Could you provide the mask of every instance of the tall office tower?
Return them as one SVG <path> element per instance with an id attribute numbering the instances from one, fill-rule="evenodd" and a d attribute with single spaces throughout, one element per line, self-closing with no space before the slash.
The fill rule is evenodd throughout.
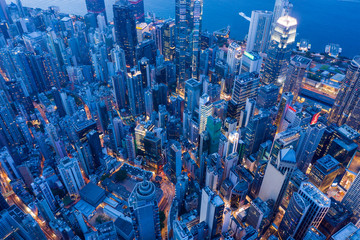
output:
<path id="1" fill-rule="evenodd" d="M 144 240 L 161 239 L 160 223 L 159 214 L 158 204 L 156 200 L 156 189 L 155 185 L 151 182 L 147 181 L 142 181 L 144 182 L 137 183 L 129 198 L 128 202 L 131 210 L 132 217 L 135 234 L 135 238 L 140 240 Z"/>
<path id="2" fill-rule="evenodd" d="M 288 92 L 284 92 L 281 97 L 280 101 L 278 105 L 278 109 L 274 124 L 276 125 L 277 129 L 277 133 L 279 133 L 283 131 L 284 130 L 281 125 L 283 122 L 286 115 L 287 110 L 289 109 L 293 99 L 293 97 L 292 93 Z"/>
<path id="3" fill-rule="evenodd" d="M 111 57 L 111 60 L 114 64 L 114 70 L 116 73 L 121 71 L 125 72 L 127 71 L 126 66 L 125 52 L 119 45 L 115 45 L 115 47 L 111 49 L 110 53 Z"/>
<path id="4" fill-rule="evenodd" d="M 54 196 L 47 182 L 44 177 L 40 176 L 42 177 L 35 178 L 34 182 L 32 183 L 31 184 L 35 196 L 42 195 L 44 199 L 45 199 L 52 211 L 56 210 L 56 201 Z"/>
<path id="5" fill-rule="evenodd" d="M 330 123 L 334 123 L 340 126 L 346 123 L 348 125 L 353 128 L 358 130 L 360 122 L 360 113 L 359 94 L 358 90 L 360 82 L 360 56 L 356 56 L 352 61 L 349 66 L 346 74 L 346 78 L 342 81 L 342 85 L 340 90 L 337 96 L 333 107 L 332 108 L 328 119 Z"/>
<path id="6" fill-rule="evenodd" d="M 127 77 L 125 72 L 121 71 L 120 71 L 114 76 L 112 76 L 112 82 L 115 99 L 117 108 L 120 110 L 126 107 L 127 100 L 126 95 L 126 85 Z"/>
<path id="7" fill-rule="evenodd" d="M 130 111 L 133 116 L 137 116 L 145 113 L 144 91 L 142 84 L 142 79 L 141 72 L 134 69 L 132 69 L 132 73 L 128 73 L 127 83 L 128 93 L 129 99 Z"/>
<path id="8" fill-rule="evenodd" d="M 207 121 L 206 130 L 208 132 L 209 136 L 209 146 L 208 153 L 211 154 L 217 152 L 218 152 L 219 146 L 219 140 L 221 133 L 221 126 L 222 124 L 221 119 L 211 116 L 209 116 Z"/>
<path id="9" fill-rule="evenodd" d="M 255 99 L 251 98 L 247 98 L 246 101 L 245 109 L 241 111 L 240 115 L 240 119 L 239 126 L 240 128 L 245 127 L 247 126 L 250 120 L 251 119 L 253 118 L 256 106 L 256 102 Z"/>
<path id="10" fill-rule="evenodd" d="M 11 18 L 8 13 L 9 13 L 7 4 L 5 0 L 0 0 L 0 20 L 4 20 L 8 22 L 11 22 Z"/>
<path id="11" fill-rule="evenodd" d="M 1 189 L 0 191 L 0 212 L 5 209 L 9 208 L 9 206 L 7 202 L 2 194 Z"/>
<path id="12" fill-rule="evenodd" d="M 12 147 L 24 143 L 24 140 L 20 130 L 16 122 L 15 116 L 10 106 L 0 106 L 0 143 Z"/>
<path id="13" fill-rule="evenodd" d="M 207 122 L 209 116 L 212 116 L 213 112 L 213 104 L 209 101 L 209 97 L 207 94 L 203 94 L 203 95 L 200 99 L 200 104 L 199 112 L 200 116 L 199 133 L 200 134 L 204 131 L 206 130 Z"/>
<path id="14" fill-rule="evenodd" d="M 245 129 L 244 132 L 243 140 L 246 146 L 246 151 L 245 155 L 248 156 L 258 151 L 261 144 L 267 140 L 271 138 L 271 120 L 269 112 L 264 111 L 251 119 Z"/>
<path id="15" fill-rule="evenodd" d="M 292 173 L 296 168 L 296 162 L 295 151 L 291 148 L 288 148 L 280 150 L 277 158 L 275 164 L 269 162 L 267 166 L 262 184 L 260 189 L 259 196 L 262 200 L 267 201 L 271 199 L 275 203 L 273 207 L 274 212 L 277 212 L 284 195 L 285 195 L 288 184 Z"/>
<path id="16" fill-rule="evenodd" d="M 94 167 L 97 168 L 101 166 L 101 159 L 103 155 L 102 150 L 100 139 L 100 135 L 98 131 L 92 130 L 86 135 L 87 141 L 89 145 L 92 156 L 94 163 Z"/>
<path id="17" fill-rule="evenodd" d="M 274 24 L 278 21 L 281 17 L 289 15 L 292 9 L 292 4 L 288 1 L 290 0 L 276 0 L 275 3 L 273 12 L 273 16 L 272 20 Z"/>
<path id="18" fill-rule="evenodd" d="M 268 109 L 276 106 L 279 92 L 279 87 L 273 84 L 268 84 L 270 85 L 262 85 L 259 89 L 257 100 L 257 108 L 262 109 Z"/>
<path id="19" fill-rule="evenodd" d="M 358 174 L 347 192 L 342 201 L 342 202 L 348 209 L 352 211 L 354 216 L 357 218 L 357 223 L 360 219 L 360 200 L 359 202 L 360 196 L 360 173 L 358 173 Z"/>
<path id="20" fill-rule="evenodd" d="M 182 151 L 181 144 L 177 141 L 170 141 L 169 144 L 167 151 L 167 160 L 170 168 L 170 172 L 172 177 L 172 179 L 177 179 L 178 176 L 180 176 L 182 169 Z"/>
<path id="21" fill-rule="evenodd" d="M 126 64 L 131 67 L 135 65 L 135 49 L 138 43 L 137 40 L 136 25 L 136 21 L 134 13 L 133 7 L 128 1 L 122 0 L 118 0 L 113 6 L 114 20 L 115 38 L 116 42 L 125 52 Z"/>
<path id="22" fill-rule="evenodd" d="M 295 55 L 290 61 L 289 67 L 287 73 L 286 78 L 283 89 L 283 92 L 291 92 L 294 96 L 294 101 L 296 101 L 298 97 L 301 88 L 302 82 L 308 69 L 310 65 L 312 60 L 302 56 L 298 55 Z"/>
<path id="23" fill-rule="evenodd" d="M 298 147 L 297 145 L 296 153 L 298 168 L 304 172 L 305 173 L 309 166 L 314 155 L 318 145 L 324 132 L 327 126 L 320 122 L 317 123 L 309 126 L 306 128 L 304 135 L 299 142 Z"/>
<path id="24" fill-rule="evenodd" d="M 202 193 L 200 209 L 200 222 L 201 222 L 205 221 L 207 224 L 209 228 L 209 236 L 211 239 L 215 237 L 220 235 L 222 228 L 223 217 L 224 207 L 224 202 L 220 197 L 220 196 L 214 193 L 209 187 L 206 187 L 202 189 Z"/>
<path id="25" fill-rule="evenodd" d="M 229 102 L 228 113 L 229 117 L 236 119 L 239 123 L 239 119 L 241 111 L 244 110 L 246 103 L 246 99 L 248 98 L 252 98 L 256 99 L 260 82 L 260 78 L 258 74 L 254 72 L 252 73 L 245 73 L 240 75 L 236 77 L 233 88 L 231 101 Z"/>
<path id="26" fill-rule="evenodd" d="M 185 107 L 190 113 L 191 114 L 197 109 L 199 105 L 199 101 L 201 92 L 201 83 L 198 81 L 194 79 L 190 79 L 186 81 L 185 86 Z"/>
<path id="27" fill-rule="evenodd" d="M 60 160 L 60 164 L 57 166 L 61 176 L 64 184 L 67 190 L 70 195 L 78 195 L 80 190 L 85 184 L 85 182 L 82 176 L 81 170 L 78 163 L 77 159 L 73 158 L 66 157 Z"/>
<path id="28" fill-rule="evenodd" d="M 148 117 L 152 116 L 151 115 L 154 111 L 153 97 L 153 93 L 151 89 L 149 89 L 143 94 L 145 94 L 144 99 L 145 104 L 145 108 L 146 116 Z"/>
<path id="29" fill-rule="evenodd" d="M 297 20 L 289 16 L 285 16 L 278 19 L 275 26 L 274 30 L 271 35 L 271 39 L 269 45 L 267 57 L 265 61 L 264 73 L 263 77 L 263 81 L 266 85 L 272 83 L 279 86 L 282 86 L 284 82 L 286 77 L 286 73 L 292 49 L 292 46 L 295 41 L 297 24 Z"/>
<path id="30" fill-rule="evenodd" d="M 278 156 L 280 150 L 286 148 L 291 148 L 295 149 L 297 146 L 299 142 L 300 136 L 301 138 L 302 129 L 299 127 L 295 128 L 291 128 L 283 132 L 276 134 L 274 138 L 272 147 L 270 153 L 270 160 L 273 164 L 275 162 Z"/>
<path id="31" fill-rule="evenodd" d="M 129 161 L 134 161 L 136 157 L 136 150 L 135 146 L 134 137 L 132 135 L 128 134 L 125 139 L 125 143 L 127 152 L 127 154 Z"/>
<path id="32" fill-rule="evenodd" d="M 259 74 L 260 72 L 261 67 L 263 59 L 262 58 L 257 52 L 247 52 L 245 51 L 241 58 L 240 73 L 241 74 L 249 72 L 255 72 Z"/>
<path id="33" fill-rule="evenodd" d="M 97 15 L 102 14 L 103 14 L 106 19 L 105 2 L 104 0 L 86 0 L 86 5 L 88 13 L 92 13 Z"/>
<path id="34" fill-rule="evenodd" d="M 226 63 L 228 64 L 230 73 L 235 75 L 239 72 L 239 68 L 241 55 L 241 48 L 239 44 L 235 42 L 233 42 L 229 45 L 228 49 Z"/>
<path id="35" fill-rule="evenodd" d="M 312 226 L 316 228 L 319 226 L 322 220 L 326 214 L 330 207 L 330 199 L 317 188 L 312 184 L 308 182 L 303 182 L 300 187 L 298 193 L 301 197 L 307 201 L 309 207 L 303 218 L 299 224 L 294 234 L 294 239 L 301 239 L 305 236 L 308 229 Z"/>
<path id="36" fill-rule="evenodd" d="M 112 121 L 113 129 L 113 133 L 115 141 L 116 147 L 121 147 L 122 145 L 122 141 L 125 136 L 124 131 L 124 125 L 122 119 L 119 117 L 114 117 Z"/>
<path id="37" fill-rule="evenodd" d="M 269 208 L 267 203 L 263 201 L 259 198 L 257 198 L 252 201 L 251 200 L 249 211 L 246 219 L 246 223 L 251 226 L 258 231 L 261 231 L 270 221 L 269 217 L 271 212 L 271 209 Z"/>
<path id="38" fill-rule="evenodd" d="M 328 190 L 328 189 L 332 184 L 337 176 L 340 172 L 340 170 L 341 166 L 339 162 L 335 160 L 332 156 L 328 155 L 327 155 L 316 161 L 309 174 L 309 181 L 313 183 L 320 191 L 325 192 Z"/>
<path id="39" fill-rule="evenodd" d="M 175 25 L 175 21 L 172 19 L 167 19 L 161 24 L 156 26 L 156 41 L 157 47 L 160 51 L 166 61 L 170 61 L 174 60 L 175 56 L 175 30 L 176 26 Z"/>
<path id="40" fill-rule="evenodd" d="M 132 4 L 133 7 L 136 20 L 140 22 L 145 22 L 145 16 L 144 5 L 144 1 L 142 0 L 129 0 L 129 3 Z"/>
<path id="41" fill-rule="evenodd" d="M 38 195 L 35 201 L 36 206 L 38 209 L 40 214 L 43 218 L 43 219 L 49 223 L 54 220 L 55 220 L 55 217 L 48 203 L 44 197 L 42 196 L 44 195 Z"/>
<path id="42" fill-rule="evenodd" d="M 256 52 L 261 53 L 265 52 L 268 46 L 271 28 L 272 20 L 272 12 L 266 11 L 254 10 L 256 11 L 252 11 L 249 30 L 248 35 L 246 50 L 248 52 Z"/>
<path id="43" fill-rule="evenodd" d="M 300 223 L 309 208 L 309 205 L 307 201 L 300 195 L 296 192 L 294 192 L 291 198 L 288 206 L 284 216 L 279 226 L 278 231 L 279 236 L 280 240 L 286 240 L 290 237 L 293 237 L 293 235 L 296 231 L 300 225 Z"/>
<path id="44" fill-rule="evenodd" d="M 199 64 L 200 42 L 200 33 L 202 24 L 203 2 L 202 0 L 176 0 L 175 4 L 176 44 L 176 60 L 177 68 L 176 66 L 177 74 L 178 88 L 183 88 L 186 80 L 191 76 L 195 77 Z"/>

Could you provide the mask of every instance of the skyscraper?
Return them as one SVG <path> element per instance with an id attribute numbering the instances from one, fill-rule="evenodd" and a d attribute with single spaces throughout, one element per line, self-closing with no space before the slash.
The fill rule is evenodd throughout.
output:
<path id="1" fill-rule="evenodd" d="M 272 83 L 281 86 L 284 82 L 286 77 L 286 73 L 292 49 L 292 45 L 295 41 L 297 24 L 297 20 L 294 18 L 289 16 L 285 16 L 278 19 L 275 27 L 273 32 L 272 32 L 268 50 L 268 54 L 265 63 L 263 81 L 266 84 L 270 84 Z"/>
<path id="2" fill-rule="evenodd" d="M 311 169 L 310 173 L 309 174 L 309 180 L 317 187 L 323 192 L 326 192 L 328 189 L 332 184 L 336 177 L 340 172 L 340 163 L 333 158 L 332 156 L 328 155 L 327 155 L 317 160 L 317 161 Z"/>
<path id="3" fill-rule="evenodd" d="M 285 214 L 279 226 L 279 231 L 278 229 L 279 237 L 282 240 L 287 240 L 288 238 L 293 236 L 300 224 L 309 207 L 307 201 L 296 192 L 292 194 L 292 196 Z"/>
<path id="4" fill-rule="evenodd" d="M 199 105 L 199 101 L 201 92 L 201 83 L 198 81 L 194 79 L 190 79 L 186 81 L 185 88 L 185 108 L 192 114 Z"/>
<path id="5" fill-rule="evenodd" d="M 302 56 L 298 55 L 296 55 L 291 59 L 287 73 L 285 82 L 284 83 L 283 92 L 291 92 L 294 96 L 294 100 L 295 102 L 297 98 L 301 89 L 302 82 L 308 69 L 310 65 L 312 60 Z"/>
<path id="6" fill-rule="evenodd" d="M 142 22 L 146 21 L 145 20 L 144 3 L 144 1 L 142 0 L 129 0 L 129 3 L 133 5 L 135 17 L 137 21 Z"/>
<path id="7" fill-rule="evenodd" d="M 135 66 L 135 48 L 138 43 L 137 39 L 136 26 L 136 21 L 133 7 L 128 1 L 124 0 L 119 0 L 113 5 L 114 21 L 115 35 L 115 39 L 117 43 L 125 52 L 126 64 L 130 66 Z"/>
<path id="8" fill-rule="evenodd" d="M 104 14 L 104 15 L 106 19 L 105 5 L 105 1 L 103 0 L 86 0 L 86 4 L 87 10 L 89 13 L 100 14 Z"/>
<path id="9" fill-rule="evenodd" d="M 228 48 L 227 57 L 226 61 L 229 67 L 230 73 L 234 74 L 234 75 L 238 73 L 239 69 L 241 52 L 241 48 L 239 44 L 235 42 L 232 42 L 229 46 Z"/>
<path id="10" fill-rule="evenodd" d="M 268 46 L 269 41 L 272 22 L 272 12 L 266 11 L 254 10 L 256 11 L 252 11 L 249 30 L 248 35 L 246 50 L 248 52 L 265 52 Z"/>
<path id="11" fill-rule="evenodd" d="M 134 69 L 132 69 L 131 73 L 128 73 L 127 81 L 128 93 L 129 99 L 130 111 L 133 116 L 137 116 L 145 113 L 144 88 L 143 90 L 141 72 Z"/>
<path id="12" fill-rule="evenodd" d="M 205 221 L 209 227 L 209 238 L 213 238 L 221 233 L 222 227 L 224 207 L 224 203 L 220 196 L 214 193 L 209 187 L 205 187 L 202 191 L 201 203 L 200 210 L 200 222 Z"/>
<path id="13" fill-rule="evenodd" d="M 202 0 L 176 0 L 175 5 L 175 13 L 176 35 L 176 65 L 178 85 L 178 88 L 183 88 L 185 80 L 191 78 L 189 76 L 196 77 L 199 63 L 200 45 L 200 33 L 202 24 L 203 2 Z"/>
<path id="14" fill-rule="evenodd" d="M 228 107 L 228 113 L 229 117 L 236 119 L 239 123 L 239 119 L 241 110 L 244 110 L 246 103 L 246 99 L 250 98 L 254 98 L 255 99 L 257 95 L 260 82 L 260 78 L 258 74 L 254 72 L 250 73 L 245 73 L 240 75 L 236 77 L 233 88 L 232 93 L 232 97 Z"/>
<path id="15" fill-rule="evenodd" d="M 289 15 L 292 9 L 292 4 L 288 1 L 290 0 L 276 0 L 275 3 L 273 13 L 273 23 L 275 24 L 278 20 L 280 18 L 284 16 Z"/>
<path id="16" fill-rule="evenodd" d="M 58 166 L 59 171 L 64 184 L 67 190 L 70 195 L 78 195 L 78 194 L 80 190 L 85 184 L 85 182 L 82 176 L 78 161 L 74 158 L 64 157 L 66 158 L 64 158 L 60 160 L 60 164 Z"/>
<path id="17" fill-rule="evenodd" d="M 56 210 L 56 201 L 52 192 L 49 186 L 44 177 L 37 177 L 31 185 L 36 196 L 41 195 L 45 199 L 52 211 Z"/>
<path id="18" fill-rule="evenodd" d="M 360 219 L 360 200 L 359 202 L 360 196 L 360 173 L 358 173 L 356 177 L 346 194 L 342 201 L 342 202 L 346 207 L 352 211 L 358 222 Z"/>
<path id="19" fill-rule="evenodd" d="M 151 182 L 147 181 L 142 181 L 144 182 L 137 183 L 128 200 L 132 215 L 133 225 L 135 232 L 135 238 L 141 240 L 146 240 L 161 239 L 160 224 L 158 204 L 155 197 L 156 189 L 155 185 Z"/>
<path id="20" fill-rule="evenodd" d="M 211 102 L 209 102 L 209 97 L 207 94 L 203 94 L 203 96 L 201 96 L 199 103 L 200 106 L 199 111 L 200 117 L 199 134 L 206 130 L 206 126 L 208 117 L 212 115 L 213 111 L 213 106 Z"/>
<path id="21" fill-rule="evenodd" d="M 299 142 L 296 153 L 298 168 L 304 172 L 305 173 L 310 164 L 313 157 L 315 153 L 317 147 L 326 128 L 326 127 L 323 123 L 319 122 L 318 123 L 308 126 L 304 135 Z"/>
<path id="22" fill-rule="evenodd" d="M 299 195 L 308 202 L 309 208 L 298 225 L 298 227 L 294 235 L 294 239 L 302 239 L 306 234 L 309 227 L 313 226 L 316 228 L 319 226 L 322 220 L 325 216 L 330 207 L 330 199 L 317 188 L 312 184 L 307 182 L 303 182 L 298 192 Z"/>
<path id="23" fill-rule="evenodd" d="M 360 85 L 360 56 L 356 56 L 351 62 L 346 73 L 346 78 L 342 82 L 341 88 L 336 98 L 334 105 L 331 110 L 329 117 L 329 121 L 338 125 L 339 127 L 345 123 L 351 127 L 355 129 L 359 129 L 360 119 L 360 105 L 359 101 L 360 95 L 358 89 Z"/>

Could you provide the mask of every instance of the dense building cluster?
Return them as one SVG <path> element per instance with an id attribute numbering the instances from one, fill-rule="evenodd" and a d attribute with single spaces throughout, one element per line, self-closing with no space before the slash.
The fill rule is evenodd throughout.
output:
<path id="1" fill-rule="evenodd" d="M 47 9 L 24 8 L 20 0 L 9 4 L 0 0 L 0 238 L 10 240 L 76 239 L 95 240 L 131 239 L 148 240 L 159 239 L 192 240 L 210 239 L 239 240 L 269 239 L 274 240 L 360 240 L 360 164 L 357 152 L 360 135 L 360 55 L 350 59 L 339 56 L 339 45 L 329 44 L 325 53 L 310 53 L 308 40 L 302 38 L 296 46 L 298 21 L 290 15 L 293 5 L 287 0 L 275 0 L 274 12 L 257 10 L 251 13 L 249 32 L 245 40 L 230 39 L 230 27 L 211 32 L 202 30 L 203 0 L 175 0 L 175 19 L 160 19 L 151 14 L 144 14 L 144 0 L 117 0 L 111 9 L 105 9 L 104 0 L 85 0 L 88 13 L 84 17 L 62 13 L 54 6 Z M 107 19 L 106 11 L 113 11 L 113 19 Z"/>

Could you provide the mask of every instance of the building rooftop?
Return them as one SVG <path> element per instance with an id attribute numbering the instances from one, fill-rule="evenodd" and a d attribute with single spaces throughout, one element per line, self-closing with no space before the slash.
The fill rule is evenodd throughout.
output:
<path id="1" fill-rule="evenodd" d="M 330 199 L 315 186 L 312 183 L 308 182 L 303 182 L 301 185 L 300 190 L 301 190 L 310 198 L 320 206 L 325 207 L 330 207 Z"/>
<path id="2" fill-rule="evenodd" d="M 326 172 L 328 172 L 335 168 L 339 165 L 339 162 L 331 156 L 330 155 L 326 155 L 318 160 L 317 161 L 315 165 L 319 167 Z"/>
<path id="3" fill-rule="evenodd" d="M 350 223 L 348 224 L 337 232 L 331 237 L 331 240 L 347 240 L 349 236 L 350 236 L 358 230 L 358 228 L 352 223 Z"/>
<path id="4" fill-rule="evenodd" d="M 105 199 L 105 190 L 91 182 L 90 182 L 82 188 L 79 193 L 82 199 L 84 200 L 93 206 L 96 207 Z"/>

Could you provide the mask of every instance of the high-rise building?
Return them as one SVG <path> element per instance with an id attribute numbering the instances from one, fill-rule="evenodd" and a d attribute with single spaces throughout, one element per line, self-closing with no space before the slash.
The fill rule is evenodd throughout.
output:
<path id="1" fill-rule="evenodd" d="M 161 239 L 160 224 L 158 204 L 156 200 L 156 189 L 155 185 L 151 182 L 147 181 L 142 181 L 144 182 L 137 183 L 128 200 L 131 211 L 135 236 L 136 239 L 143 240 Z"/>
<path id="2" fill-rule="evenodd" d="M 297 229 L 294 235 L 294 239 L 302 239 L 306 234 L 308 229 L 312 226 L 316 228 L 319 226 L 322 220 L 325 216 L 330 207 L 330 199 L 317 188 L 312 184 L 307 182 L 303 182 L 298 192 L 299 195 L 308 202 L 309 209 L 308 210 L 303 217 L 303 218 L 299 224 Z"/>
<path id="3" fill-rule="evenodd" d="M 295 151 L 291 148 L 287 148 L 279 151 L 279 153 L 275 163 L 269 162 L 267 166 L 262 184 L 260 189 L 259 196 L 262 200 L 267 201 L 271 199 L 275 203 L 273 207 L 274 211 L 277 212 L 284 195 L 285 195 L 288 184 L 292 173 L 296 168 L 296 162 Z"/>
<path id="4" fill-rule="evenodd" d="M 199 101 L 201 92 L 201 83 L 198 81 L 194 79 L 190 79 L 186 81 L 185 86 L 185 107 L 191 114 L 197 109 L 199 105 Z"/>
<path id="5" fill-rule="evenodd" d="M 201 203 L 200 210 L 200 222 L 205 221 L 209 227 L 209 238 L 213 238 L 220 235 L 222 228 L 223 217 L 224 207 L 224 202 L 220 197 L 220 196 L 214 193 L 209 187 L 205 187 L 202 191 Z"/>
<path id="6" fill-rule="evenodd" d="M 118 108 L 120 110 L 126 107 L 127 100 L 126 95 L 126 84 L 127 78 L 126 74 L 123 70 L 119 70 L 115 76 L 112 76 L 112 83 L 114 91 L 115 101 L 116 101 L 116 105 Z"/>
<path id="7" fill-rule="evenodd" d="M 206 130 L 209 136 L 209 144 L 208 153 L 211 154 L 217 152 L 218 152 L 219 146 L 219 140 L 221 133 L 221 127 L 222 123 L 220 119 L 212 116 L 209 116 L 207 121 Z"/>
<path id="8" fill-rule="evenodd" d="M 292 4 L 288 1 L 290 0 L 276 0 L 275 3 L 273 13 L 273 18 L 272 18 L 274 25 L 278 20 L 278 19 L 284 16 L 289 15 L 292 9 Z"/>
<path id="9" fill-rule="evenodd" d="M 325 240 L 326 238 L 324 234 L 316 228 L 312 226 L 311 226 L 306 233 L 303 239 L 304 240 Z"/>
<path id="10" fill-rule="evenodd" d="M 296 149 L 296 154 L 298 166 L 298 168 L 304 172 L 307 170 L 315 153 L 317 147 L 326 128 L 326 127 L 327 126 L 320 122 L 317 123 L 309 126 L 308 126 Z"/>
<path id="11" fill-rule="evenodd" d="M 346 77 L 342 82 L 341 88 L 337 96 L 333 107 L 332 108 L 328 119 L 330 123 L 334 123 L 340 126 L 346 123 L 346 124 L 355 129 L 359 129 L 360 119 L 360 107 L 359 100 L 360 96 L 358 90 L 360 82 L 360 56 L 356 56 L 349 65 L 347 70 Z"/>
<path id="12" fill-rule="evenodd" d="M 41 195 L 45 199 L 52 211 L 56 210 L 56 201 L 54 196 L 50 188 L 50 187 L 44 177 L 43 176 L 35 179 L 33 183 L 31 183 L 32 188 L 34 193 L 36 196 Z"/>
<path id="13" fill-rule="evenodd" d="M 277 132 L 279 133 L 283 131 L 284 130 L 282 126 L 281 126 L 283 122 L 286 115 L 287 110 L 291 107 L 291 102 L 292 104 L 293 97 L 292 93 L 288 92 L 284 92 L 281 97 L 280 101 L 278 105 L 278 109 L 274 124 L 277 126 Z"/>
<path id="14" fill-rule="evenodd" d="M 349 189 L 343 199 L 342 202 L 345 206 L 346 207 L 353 212 L 353 214 L 357 219 L 358 222 L 360 219 L 360 200 L 359 202 L 360 196 L 360 173 L 358 173 L 355 179 L 351 185 Z"/>
<path id="15" fill-rule="evenodd" d="M 335 160 L 332 156 L 328 155 L 327 155 L 316 161 L 316 163 L 312 167 L 310 172 L 309 175 L 309 181 L 311 182 L 318 188 L 323 192 L 326 192 L 328 189 L 332 184 L 339 173 L 341 167 L 339 162 Z"/>
<path id="16" fill-rule="evenodd" d="M 268 108 L 274 107 L 276 106 L 277 100 L 279 93 L 279 87 L 273 84 L 268 84 L 270 85 L 262 85 L 259 89 L 257 100 L 257 108 L 270 109 Z"/>
<path id="17" fill-rule="evenodd" d="M 60 160 L 60 164 L 58 166 L 59 171 L 64 184 L 67 190 L 70 195 L 78 195 L 80 190 L 85 184 L 85 182 L 82 176 L 81 170 L 79 166 L 78 159 L 66 157 Z"/>
<path id="18" fill-rule="evenodd" d="M 287 72 L 286 79 L 284 83 L 283 92 L 291 92 L 294 96 L 294 101 L 296 101 L 298 96 L 301 89 L 302 82 L 308 69 L 310 65 L 312 60 L 302 56 L 298 55 L 295 55 L 290 61 L 289 67 Z"/>
<path id="19" fill-rule="evenodd" d="M 272 83 L 281 87 L 285 81 L 287 69 L 289 62 L 292 49 L 292 46 L 295 41 L 297 24 L 297 20 L 289 16 L 285 16 L 278 19 L 275 26 L 274 30 L 271 35 L 271 39 L 269 45 L 267 57 L 265 61 L 263 80 L 264 84 L 270 84 Z"/>
<path id="20" fill-rule="evenodd" d="M 200 120 L 199 129 L 199 134 L 206 130 L 207 121 L 209 116 L 212 116 L 213 112 L 213 106 L 211 102 L 209 101 L 209 97 L 207 94 L 203 94 L 203 96 L 201 96 L 199 103 L 200 106 L 199 107 Z"/>
<path id="21" fill-rule="evenodd" d="M 145 20 L 144 2 L 143 0 L 129 0 L 129 3 L 132 4 L 133 8 L 134 8 L 134 12 L 136 20 L 140 22 L 144 22 Z"/>
<path id="22" fill-rule="evenodd" d="M 169 145 L 167 154 L 167 158 L 169 165 L 171 174 L 174 179 L 175 179 L 179 176 L 180 176 L 182 169 L 182 150 L 181 145 L 179 142 L 175 141 L 170 141 L 170 145 Z"/>
<path id="23" fill-rule="evenodd" d="M 99 14 L 103 14 L 105 17 L 106 19 L 105 2 L 104 0 L 86 0 L 86 4 L 87 10 L 89 13 L 93 13 L 98 15 Z"/>
<path id="24" fill-rule="evenodd" d="M 289 238 L 287 237 L 292 237 L 295 232 L 300 225 L 299 225 L 307 211 L 309 207 L 307 201 L 296 192 L 294 192 L 291 198 L 285 214 L 279 226 L 279 230 L 278 231 L 280 240 L 286 240 Z"/>
<path id="25" fill-rule="evenodd" d="M 252 51 L 260 53 L 265 52 L 268 46 L 270 35 L 271 28 L 272 24 L 272 12 L 266 11 L 254 10 L 256 11 L 252 11 L 249 30 L 248 35 L 246 50 L 248 52 L 252 52 Z"/>
<path id="26" fill-rule="evenodd" d="M 271 212 L 271 210 L 268 206 L 266 202 L 262 201 L 259 197 L 250 202 L 251 203 L 248 214 L 246 219 L 246 223 L 251 226 L 258 231 L 259 231 L 268 223 L 270 223 L 269 216 Z"/>
<path id="27" fill-rule="evenodd" d="M 239 44 L 235 42 L 232 42 L 229 46 L 228 48 L 227 57 L 226 61 L 229 67 L 230 73 L 235 75 L 236 74 L 238 73 L 240 64 L 241 52 L 241 48 Z"/>
<path id="28" fill-rule="evenodd" d="M 260 72 L 261 67 L 263 59 L 262 58 L 257 52 L 249 52 L 245 51 L 241 58 L 240 74 L 241 74 L 249 72 L 255 72 L 259 74 Z"/>
<path id="29" fill-rule="evenodd" d="M 233 88 L 232 93 L 232 97 L 228 107 L 228 115 L 233 118 L 238 120 L 239 123 L 239 119 L 241 110 L 244 110 L 246 103 L 246 99 L 250 98 L 254 98 L 255 99 L 257 95 L 260 82 L 260 78 L 258 74 L 254 72 L 252 73 L 245 73 L 240 75 L 236 77 Z"/>
<path id="30" fill-rule="evenodd" d="M 114 19 L 115 37 L 116 42 L 125 52 L 126 64 L 130 66 L 135 66 L 135 49 L 138 43 L 137 38 L 136 25 L 136 21 L 133 7 L 128 1 L 118 0 L 113 6 Z"/>
<path id="31" fill-rule="evenodd" d="M 177 71 L 178 87 L 183 88 L 185 81 L 191 77 L 197 78 L 197 70 L 199 64 L 200 44 L 200 33 L 202 24 L 203 2 L 202 0 L 176 0 L 175 5 L 176 42 L 176 62 L 177 66 L 176 69 Z"/>
<path id="32" fill-rule="evenodd" d="M 130 111 L 133 116 L 137 116 L 145 113 L 144 88 L 143 90 L 141 72 L 134 69 L 133 69 L 131 73 L 128 73 L 127 82 L 128 93 L 129 99 Z"/>

